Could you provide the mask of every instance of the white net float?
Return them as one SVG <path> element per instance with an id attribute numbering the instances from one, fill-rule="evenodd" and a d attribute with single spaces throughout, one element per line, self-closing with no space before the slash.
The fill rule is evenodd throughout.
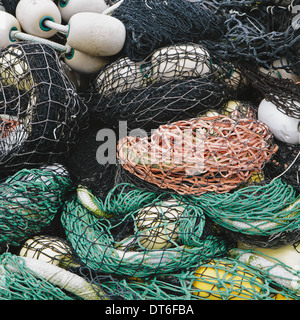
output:
<path id="1" fill-rule="evenodd" d="M 258 119 L 267 125 L 272 133 L 277 139 L 286 143 L 293 144 L 300 144 L 300 135 L 298 127 L 300 119 L 295 117 L 292 117 L 280 111 L 274 103 L 267 100 L 268 99 L 263 99 L 260 103 L 258 109 Z M 296 101 L 293 102 L 300 107 L 300 103 Z"/>
<path id="2" fill-rule="evenodd" d="M 4 11 L 0 11 L 0 48 L 3 48 L 16 41 L 16 39 L 12 38 L 11 35 L 11 31 L 21 31 L 21 27 L 17 19 L 12 15 Z"/>
<path id="3" fill-rule="evenodd" d="M 70 53 L 66 53 L 64 56 L 64 62 L 73 70 L 78 72 L 87 74 L 96 72 L 104 66 L 108 64 L 110 61 L 108 57 L 92 56 L 83 52 L 81 52 L 77 50 L 72 49 Z"/>
<path id="4" fill-rule="evenodd" d="M 23 30 L 27 33 L 36 36 L 44 38 L 49 38 L 53 36 L 57 33 L 57 30 L 49 27 L 45 24 L 45 21 L 48 20 L 58 24 L 62 23 L 61 22 L 61 15 L 59 10 L 55 3 L 49 0 L 41 0 L 37 1 L 33 0 L 20 0 L 16 8 L 16 17 L 20 24 Z"/>
<path id="5" fill-rule="evenodd" d="M 174 45 L 161 48 L 153 53 L 151 61 L 152 63 L 152 78 L 161 80 L 165 81 L 174 78 L 181 78 L 186 77 L 199 76 L 210 73 L 211 71 L 210 55 L 202 46 L 194 44 L 188 45 L 184 44 L 182 45 Z"/>
<path id="6" fill-rule="evenodd" d="M 58 2 L 58 7 L 60 11 L 63 21 L 68 22 L 71 17 L 75 14 L 81 12 L 90 12 L 101 13 L 110 7 L 107 4 L 104 0 L 92 0 L 88 1 L 84 0 L 61 0 L 59 1 Z"/>
<path id="7" fill-rule="evenodd" d="M 90 12 L 83 12 L 73 15 L 69 21 L 67 37 L 67 44 L 73 48 L 94 56 L 112 56 L 120 52 L 124 46 L 126 35 L 126 30 L 124 24 L 118 19 L 108 15 Z"/>
<path id="8" fill-rule="evenodd" d="M 286 58 L 281 58 L 283 59 L 278 59 L 273 62 L 271 67 L 268 69 L 261 67 L 260 70 L 263 73 L 273 77 L 277 79 L 289 79 L 293 81 L 294 82 L 300 81 L 300 76 L 292 72 L 288 67 L 288 63 Z"/>

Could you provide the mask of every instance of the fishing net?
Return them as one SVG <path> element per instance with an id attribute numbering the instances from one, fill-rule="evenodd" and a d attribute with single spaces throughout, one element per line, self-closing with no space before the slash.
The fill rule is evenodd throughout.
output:
<path id="1" fill-rule="evenodd" d="M 64 269 L 46 262 L 38 260 L 34 258 L 22 257 L 7 252 L 0 256 L 0 287 L 1 289 L 0 300 L 97 300 L 106 299 L 104 293 L 101 295 L 99 287 L 95 286 L 83 277 Z"/>
<path id="2" fill-rule="evenodd" d="M 126 40 L 121 54 L 128 57 L 134 61 L 141 61 L 155 50 L 161 47 L 177 43 L 195 42 L 196 43 L 201 39 L 217 40 L 224 34 L 223 26 L 224 20 L 210 11 L 197 6 L 186 0 L 162 1 L 164 0 L 142 0 L 124 0 L 120 6 L 112 12 L 112 16 L 120 20 L 124 25 L 126 29 Z"/>
<path id="3" fill-rule="evenodd" d="M 0 109 L 1 127 L 0 150 L 1 171 L 7 172 L 20 169 L 26 166 L 37 166 L 47 162 L 57 161 L 68 154 L 70 146 L 76 143 L 78 131 L 86 126 L 87 112 L 86 107 L 75 91 L 74 87 L 65 74 L 55 51 L 50 47 L 42 44 L 22 42 L 10 45 L 0 51 L 0 72 L 1 76 L 0 87 Z"/>
<path id="4" fill-rule="evenodd" d="M 66 238 L 84 265 L 97 272 L 111 274 L 141 277 L 153 274 L 170 272 L 192 266 L 198 263 L 201 259 L 210 258 L 224 254 L 231 245 L 213 228 L 213 224 L 205 217 L 200 207 L 192 206 L 181 197 L 172 196 L 162 193 L 158 195 L 135 187 L 129 184 L 121 184 L 111 189 L 104 202 L 93 196 L 87 189 L 79 187 L 75 196 L 65 203 L 61 219 L 66 234 Z"/>
<path id="5" fill-rule="evenodd" d="M 118 141 L 118 156 L 121 168 L 119 174 L 118 181 L 129 182 L 154 190 L 164 190 L 181 194 L 197 195 L 208 192 L 222 193 L 231 191 L 249 179 L 252 173 L 261 171 L 265 163 L 269 161 L 273 153 L 277 150 L 277 146 L 273 144 L 269 130 L 262 122 L 249 118 L 233 118 L 223 115 L 203 117 L 180 121 L 167 125 L 160 126 L 150 137 L 141 137 L 128 136 Z"/>
<path id="6" fill-rule="evenodd" d="M 117 294 L 125 300 L 165 300 L 169 301 L 174 300 L 277 300 L 298 300 L 298 295 L 293 291 L 273 281 L 266 272 L 261 272 L 260 268 L 255 268 L 228 256 L 217 258 L 201 262 L 197 267 L 191 268 L 177 272 L 171 272 L 166 275 L 158 275 L 151 277 L 140 278 L 132 277 L 108 280 L 104 281 L 99 277 L 103 289 L 111 295 Z M 185 311 L 188 311 L 186 306 Z"/>
<path id="7" fill-rule="evenodd" d="M 217 224 L 222 226 L 226 230 L 229 237 L 251 245 L 257 245 L 263 247 L 275 247 L 295 242 L 299 240 L 299 226 L 298 222 L 299 216 L 299 207 L 300 203 L 295 190 L 279 178 L 269 182 L 254 184 L 238 189 L 231 193 L 218 194 L 214 193 L 207 193 L 197 197 L 192 197 L 208 216 Z"/>
<path id="8" fill-rule="evenodd" d="M 53 164 L 55 165 L 42 167 L 38 169 L 23 169 L 19 171 L 14 175 L 8 178 L 0 184 L 1 211 L 0 218 L 0 245 L 4 246 L 8 245 L 17 246 L 29 237 L 39 233 L 48 227 L 50 228 L 52 222 L 64 203 L 65 197 L 73 188 L 72 183 L 65 168 L 57 164 Z"/>
<path id="9" fill-rule="evenodd" d="M 299 156 L 300 146 L 297 144 L 288 144 L 282 141 L 276 140 L 276 144 L 278 145 L 278 151 L 274 155 L 271 160 L 271 161 L 266 164 L 263 171 L 264 171 L 265 176 L 271 179 L 278 177 L 287 184 L 291 185 L 296 191 L 298 195 L 300 191 L 299 174 L 299 160 L 300 162 Z"/>
<path id="10" fill-rule="evenodd" d="M 223 17 L 223 36 L 218 39 L 203 39 L 198 41 L 208 49 L 226 60 L 241 61 L 246 61 L 250 62 L 255 66 L 269 66 L 274 60 L 286 57 L 289 67 L 299 74 L 299 63 L 296 52 L 299 50 L 299 44 L 300 30 L 297 26 L 297 16 L 298 12 L 295 0 L 289 6 L 283 6 L 271 4 L 261 5 L 257 5 L 253 2 L 242 1 L 238 3 L 234 0 L 230 5 L 228 1 L 209 1 L 211 10 Z M 209 4 L 199 1 L 196 5 L 201 7 L 203 3 L 207 6 Z"/>
<path id="11" fill-rule="evenodd" d="M 178 120 L 195 117 L 196 115 L 209 109 L 219 109 L 230 97 L 237 97 L 237 91 L 241 95 L 245 90 L 246 84 L 242 75 L 233 65 L 224 62 L 210 54 L 200 45 L 192 43 L 172 45 L 158 49 L 142 61 L 135 62 L 126 57 L 119 58 L 101 69 L 91 80 L 91 85 L 89 89 L 81 94 L 89 108 L 91 118 L 98 119 L 109 126 L 117 129 L 121 121 L 126 121 L 128 130 L 141 129 L 147 132 L 163 124 Z"/>
<path id="12" fill-rule="evenodd" d="M 116 160 L 116 139 L 113 131 L 109 131 L 110 135 L 108 136 L 114 143 L 112 147 L 108 147 L 113 151 L 108 153 L 107 157 L 103 157 L 107 148 L 106 144 L 108 144 L 107 137 L 101 135 L 101 129 L 108 129 L 107 126 L 96 120 L 90 119 L 88 130 L 82 130 L 78 136 L 78 142 L 71 148 L 69 157 L 66 159 L 65 164 L 72 180 L 75 185 L 81 185 L 87 187 L 95 196 L 104 200 L 108 192 L 112 189 L 115 184 L 115 176 L 117 171 Z M 103 156 L 98 156 L 98 152 L 102 152 L 103 148 Z"/>

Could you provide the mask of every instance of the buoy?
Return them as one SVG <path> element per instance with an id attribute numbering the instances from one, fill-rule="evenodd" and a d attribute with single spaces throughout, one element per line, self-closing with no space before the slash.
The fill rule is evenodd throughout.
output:
<path id="1" fill-rule="evenodd" d="M 108 57 L 92 56 L 80 51 L 76 50 L 73 49 L 70 53 L 64 55 L 64 62 L 73 70 L 82 73 L 88 74 L 97 72 L 101 68 L 110 62 Z"/>
<path id="2" fill-rule="evenodd" d="M 88 0 L 90 1 L 82 0 L 61 0 L 59 1 L 58 2 L 58 7 L 63 21 L 68 22 L 69 20 L 74 14 L 82 12 L 88 12 L 101 13 L 106 10 L 109 6 L 106 4 L 105 0 Z"/>
<path id="3" fill-rule="evenodd" d="M 258 110 L 258 119 L 267 125 L 274 136 L 279 140 L 286 143 L 291 144 L 300 144 L 299 137 L 299 132 L 298 127 L 300 119 L 289 116 L 285 114 L 278 109 L 275 104 L 265 99 L 263 99 L 259 105 Z M 300 107 L 300 103 L 294 101 L 295 104 Z"/>
<path id="4" fill-rule="evenodd" d="M 73 15 L 69 21 L 67 37 L 67 44 L 79 51 L 84 52 L 93 56 L 112 56 L 120 52 L 124 45 L 126 36 L 126 30 L 124 24 L 118 19 L 108 15 L 90 12 L 84 12 Z"/>
<path id="5" fill-rule="evenodd" d="M 263 73 L 277 79 L 289 79 L 293 81 L 294 82 L 300 81 L 300 76 L 293 73 L 287 69 L 288 63 L 285 57 L 281 59 L 277 59 L 272 63 L 272 67 L 268 69 L 261 67 L 260 70 Z"/>
<path id="6" fill-rule="evenodd" d="M 164 47 L 154 52 L 151 59 L 153 73 L 152 77 L 155 81 L 157 79 L 165 81 L 175 78 L 182 78 L 186 77 L 199 76 L 207 74 L 211 71 L 210 64 L 210 55 L 202 46 L 194 44 L 188 45 L 175 45 Z"/>
<path id="7" fill-rule="evenodd" d="M 49 38 L 53 36 L 57 33 L 57 30 L 49 27 L 44 23 L 47 21 L 51 21 L 58 24 L 61 24 L 61 16 L 60 12 L 58 8 L 53 1 L 47 0 L 38 0 L 40 1 L 32 0 L 20 0 L 16 8 L 16 17 L 20 24 L 23 30 L 27 33 L 38 37 L 45 38 Z"/>
<path id="8" fill-rule="evenodd" d="M 0 11 L 0 48 L 3 48 L 16 41 L 11 35 L 11 31 L 21 31 L 21 27 L 18 21 L 13 15 L 8 13 L 4 11 Z"/>

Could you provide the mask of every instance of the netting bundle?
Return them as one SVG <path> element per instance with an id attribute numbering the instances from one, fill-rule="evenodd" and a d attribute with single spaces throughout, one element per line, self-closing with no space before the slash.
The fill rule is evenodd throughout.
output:
<path id="1" fill-rule="evenodd" d="M 300 176 L 299 178 L 300 144 L 290 144 L 276 140 L 276 144 L 278 145 L 278 151 L 274 155 L 270 162 L 267 163 L 264 169 L 265 176 L 271 179 L 278 177 L 283 181 L 288 184 L 292 186 L 296 191 L 299 195 L 300 189 Z"/>
<path id="2" fill-rule="evenodd" d="M 295 242 L 299 240 L 299 209 L 300 201 L 293 187 L 285 183 L 279 178 L 267 183 L 268 182 L 250 185 L 239 189 L 231 193 L 218 194 L 212 193 L 204 194 L 198 197 L 192 197 L 196 202 L 213 221 L 224 228 L 229 237 L 241 241 L 250 245 L 258 245 L 262 247 L 275 247 Z"/>
<path id="3" fill-rule="evenodd" d="M 81 132 L 78 136 L 78 141 L 75 146 L 73 146 L 68 157 L 65 162 L 66 167 L 74 184 L 77 185 L 79 184 L 86 187 L 96 196 L 104 200 L 110 189 L 112 189 L 115 184 L 115 176 L 117 171 L 117 167 L 115 158 L 116 150 L 116 144 L 114 144 L 112 155 L 113 159 L 109 159 L 109 155 L 104 159 L 97 154 L 103 149 L 106 150 L 106 144 L 105 137 L 101 135 L 101 130 L 106 128 L 105 126 L 97 121 L 95 122 L 90 120 L 88 129 Z M 100 132 L 100 137 L 98 136 L 98 132 Z"/>
<path id="4" fill-rule="evenodd" d="M 224 34 L 220 39 L 214 40 L 206 39 L 199 42 L 213 52 L 226 60 L 241 61 L 247 61 L 256 65 L 268 67 L 275 60 L 285 57 L 291 69 L 299 74 L 299 62 L 297 58 L 297 51 L 299 47 L 300 30 L 297 26 L 297 7 L 295 2 L 287 6 L 283 6 L 272 4 L 262 4 L 258 5 L 254 2 L 242 1 L 238 3 L 235 1 L 231 4 L 227 1 L 211 1 L 211 10 L 222 16 L 224 20 L 223 27 Z M 202 2 L 197 2 L 197 6 L 202 6 Z M 208 6 L 205 1 L 203 6 Z"/>
<path id="5" fill-rule="evenodd" d="M 186 0 L 172 0 L 174 1 L 152 0 L 143 1 L 137 0 L 124 0 L 120 6 L 112 12 L 112 16 L 120 20 L 125 25 L 126 31 L 126 38 L 122 53 L 134 61 L 141 61 L 158 48 L 176 43 L 197 42 L 201 39 L 209 39 L 213 40 L 221 37 L 223 33 L 223 19 L 209 10 L 198 7 Z"/>
<path id="6" fill-rule="evenodd" d="M 66 238 L 81 261 L 86 266 L 97 272 L 130 276 L 142 277 L 159 273 L 166 273 L 192 266 L 198 263 L 201 259 L 210 258 L 224 254 L 232 244 L 222 238 L 218 233 L 213 231 L 213 224 L 206 218 L 199 207 L 191 205 L 180 197 L 151 193 L 128 184 L 120 184 L 111 190 L 104 201 L 94 197 L 86 188 L 78 188 L 77 193 L 71 200 L 66 202 L 61 219 L 66 234 Z"/>
<path id="7" fill-rule="evenodd" d="M 102 283 L 102 288 L 111 295 L 115 294 L 126 300 L 198 300 L 298 300 L 298 293 L 273 280 L 265 270 L 260 270 L 260 267 L 255 268 L 229 256 L 222 257 L 202 262 L 196 267 L 176 272 L 171 272 L 166 275 L 158 275 L 154 277 L 113 279 L 108 281 L 97 280 Z M 185 308 L 186 314 L 188 314 L 188 308 Z"/>
<path id="8" fill-rule="evenodd" d="M 235 118 L 222 115 L 203 117 L 180 121 L 167 125 L 163 125 L 153 132 L 150 137 L 141 137 L 128 136 L 118 141 L 118 157 L 120 161 L 120 168 L 119 181 L 130 182 L 154 190 L 164 190 L 181 194 L 197 195 L 208 192 L 222 193 L 231 191 L 249 179 L 252 173 L 261 171 L 265 163 L 269 161 L 273 153 L 277 150 L 277 146 L 273 144 L 269 130 L 262 122 L 249 118 Z"/>
<path id="9" fill-rule="evenodd" d="M 12 176 L 8 178 L 0 184 L 0 209 L 0 246 L 10 245 L 17 246 L 29 237 L 39 233 L 51 225 L 60 209 L 61 209 L 67 195 L 73 188 L 72 183 L 65 168 L 57 163 L 36 169 L 22 169 Z"/>
<path id="10" fill-rule="evenodd" d="M 22 257 L 7 252 L 0 256 L 0 287 L 1 289 L 0 300 L 88 300 L 101 300 L 100 295 L 100 290 L 95 287 L 84 278 L 67 270 L 51 264 L 34 258 Z M 102 298 L 105 298 L 104 294 L 102 292 Z"/>
<path id="11" fill-rule="evenodd" d="M 184 43 L 162 47 L 153 52 L 142 61 L 135 62 L 126 57 L 122 57 L 114 61 L 100 70 L 91 81 L 91 88 L 82 94 L 89 109 L 92 118 L 100 120 L 109 124 L 109 126 L 117 127 L 120 121 L 126 121 L 129 131 L 137 128 L 148 131 L 169 122 L 192 117 L 209 109 L 217 109 L 246 85 L 243 77 L 234 66 L 216 59 L 202 46 L 192 43 Z"/>
<path id="12" fill-rule="evenodd" d="M 75 91 L 74 87 L 64 72 L 57 54 L 51 47 L 41 44 L 24 42 L 10 45 L 0 51 L 0 112 L 1 124 L 0 153 L 1 171 L 16 170 L 27 165 L 38 165 L 65 157 L 68 153 L 70 146 L 76 142 L 78 131 L 84 126 L 87 115 L 86 107 Z"/>

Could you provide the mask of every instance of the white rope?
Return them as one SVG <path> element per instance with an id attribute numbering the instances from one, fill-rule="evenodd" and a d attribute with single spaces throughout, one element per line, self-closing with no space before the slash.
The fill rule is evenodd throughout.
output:
<path id="1" fill-rule="evenodd" d="M 54 22 L 49 19 L 45 19 L 43 22 L 44 25 L 49 28 L 57 30 L 57 31 L 62 33 L 67 34 L 69 30 L 69 26 L 68 25 L 64 25 L 60 24 Z"/>
<path id="2" fill-rule="evenodd" d="M 67 53 L 71 52 L 72 48 L 68 45 L 62 45 L 44 38 L 37 37 L 32 35 L 17 31 L 12 30 L 10 36 L 11 34 L 11 37 L 18 40 L 27 41 L 31 41 L 35 42 L 49 45 L 55 49 L 62 52 Z"/>

